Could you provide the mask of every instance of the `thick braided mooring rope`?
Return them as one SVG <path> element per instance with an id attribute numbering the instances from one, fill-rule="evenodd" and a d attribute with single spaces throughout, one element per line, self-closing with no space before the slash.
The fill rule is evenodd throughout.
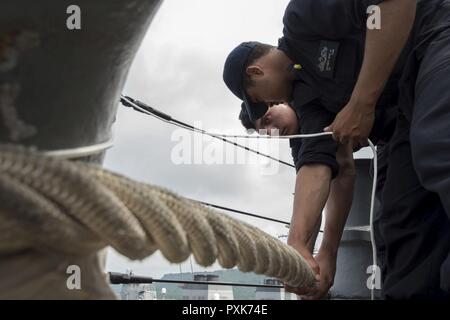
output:
<path id="1" fill-rule="evenodd" d="M 143 259 L 158 250 L 172 263 L 180 263 L 193 254 L 198 264 L 208 267 L 217 260 L 225 268 L 238 267 L 241 271 L 258 273 L 277 278 L 294 287 L 308 287 L 314 284 L 314 274 L 305 261 L 294 249 L 254 227 L 179 196 L 167 190 L 135 181 L 108 171 L 96 165 L 51 158 L 17 146 L 0 146 L 0 252 L 30 248 L 36 248 L 74 255 L 85 255 L 93 253 L 109 245 L 122 254 L 132 259 Z"/>

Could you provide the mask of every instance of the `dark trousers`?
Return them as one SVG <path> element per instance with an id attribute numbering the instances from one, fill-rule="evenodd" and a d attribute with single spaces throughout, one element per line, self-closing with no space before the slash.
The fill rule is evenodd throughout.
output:
<path id="1" fill-rule="evenodd" d="M 437 298 L 450 298 L 450 134 L 450 31 L 448 29 L 433 37 L 417 65 L 414 81 L 414 97 L 409 104 L 400 106 L 403 110 L 398 120 L 396 130 L 390 142 L 388 171 L 382 198 L 383 202 L 380 216 L 376 218 L 375 228 L 378 232 L 378 237 L 384 251 L 383 256 L 382 276 L 383 282 L 382 295 L 384 299 Z"/>

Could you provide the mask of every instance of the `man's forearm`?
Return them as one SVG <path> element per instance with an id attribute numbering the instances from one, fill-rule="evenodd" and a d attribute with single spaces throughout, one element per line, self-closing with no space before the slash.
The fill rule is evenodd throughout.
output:
<path id="1" fill-rule="evenodd" d="M 374 107 L 396 63 L 401 52 L 405 45 L 410 33 L 415 19 L 416 9 L 416 0 L 386 0 L 379 5 L 381 12 L 381 29 L 367 30 L 363 65 L 353 92 L 352 99 L 359 101 L 365 101 L 369 107 Z"/>
<path id="2" fill-rule="evenodd" d="M 330 193 L 325 208 L 326 215 L 324 235 L 320 250 L 326 251 L 328 253 L 336 256 L 341 238 L 352 203 L 355 180 L 356 176 L 353 158 L 351 149 L 346 154 L 342 151 L 344 155 L 343 161 L 340 162 L 340 171 L 338 176 L 331 182 Z"/>
<path id="3" fill-rule="evenodd" d="M 305 165 L 298 171 L 296 182 L 294 203 L 294 207 L 288 240 L 288 244 L 307 247 L 311 250 L 316 235 L 317 229 L 320 224 L 321 215 L 329 194 L 331 178 L 331 170 L 327 165 L 315 164 L 313 165 Z"/>

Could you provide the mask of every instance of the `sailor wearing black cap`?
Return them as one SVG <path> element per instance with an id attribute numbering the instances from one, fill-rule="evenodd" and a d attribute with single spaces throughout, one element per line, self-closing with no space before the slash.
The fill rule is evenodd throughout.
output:
<path id="1" fill-rule="evenodd" d="M 320 262 L 314 260 L 308 247 L 330 191 L 330 183 L 340 172 L 335 156 L 340 142 L 363 146 L 374 133 L 378 123 L 398 105 L 401 110 L 398 114 L 397 127 L 391 142 L 388 174 L 383 199 L 383 211 L 377 222 L 386 257 L 383 268 L 383 298 L 411 298 L 448 297 L 449 252 L 450 246 L 450 151 L 450 91 L 448 85 L 450 78 L 450 0 L 292 0 L 285 11 L 283 35 L 277 47 L 254 42 L 243 43 L 233 50 L 226 60 L 223 78 L 229 89 L 243 101 L 240 119 L 247 128 L 255 127 L 255 122 L 266 114 L 268 105 L 277 102 L 291 102 L 299 117 L 300 134 L 320 133 L 324 130 L 333 131 L 335 141 L 327 137 L 302 140 L 298 153 L 296 194 L 289 242 L 318 270 Z M 381 30 L 371 30 L 367 28 L 368 7 L 378 4 L 381 14 Z M 330 227 L 330 250 L 337 250 L 343 224 Z M 315 298 L 322 296 L 298 288 L 297 292 Z"/>

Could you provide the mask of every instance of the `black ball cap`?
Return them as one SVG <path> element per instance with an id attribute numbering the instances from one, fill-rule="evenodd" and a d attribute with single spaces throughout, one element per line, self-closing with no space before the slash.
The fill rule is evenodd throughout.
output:
<path id="1" fill-rule="evenodd" d="M 228 88 L 233 92 L 233 94 L 243 101 L 243 104 L 251 121 L 255 121 L 264 116 L 268 108 L 264 102 L 253 103 L 246 93 L 243 86 L 243 77 L 245 70 L 245 66 L 250 55 L 253 50 L 258 44 L 257 42 L 244 42 L 231 51 L 227 58 L 224 66 L 223 79 Z"/>

